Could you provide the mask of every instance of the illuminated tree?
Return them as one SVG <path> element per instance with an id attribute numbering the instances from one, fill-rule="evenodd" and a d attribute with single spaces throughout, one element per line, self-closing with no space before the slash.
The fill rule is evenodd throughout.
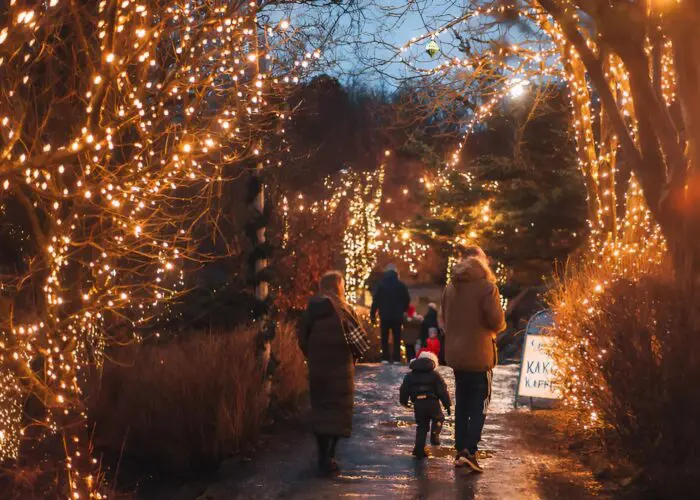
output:
<path id="1" fill-rule="evenodd" d="M 696 235 L 700 221 L 700 184 L 696 166 L 698 105 L 693 77 L 697 72 L 697 57 L 694 53 L 698 12 L 694 2 L 643 1 L 627 2 L 556 0 L 527 0 L 511 2 L 497 1 L 469 1 L 463 9 L 453 9 L 454 17 L 425 19 L 429 31 L 396 48 L 396 53 L 414 73 L 449 82 L 453 88 L 471 89 L 478 83 L 482 94 L 464 131 L 467 136 L 506 95 L 522 95 L 527 83 L 557 78 L 569 84 L 579 161 L 586 182 L 593 247 L 603 254 L 624 251 L 623 233 L 628 210 L 625 200 L 630 189 L 631 172 L 641 185 L 646 205 L 665 236 L 680 284 L 697 292 L 700 275 L 700 247 Z M 433 40 L 438 46 L 438 53 L 426 54 L 426 47 Z M 451 163 L 455 163 L 464 144 L 462 140 Z"/>
<path id="2" fill-rule="evenodd" d="M 100 366 L 103 353 L 117 335 L 124 339 L 167 311 L 167 302 L 180 291 L 184 271 L 211 257 L 199 243 L 217 229 L 218 211 L 210 209 L 224 182 L 258 166 L 279 165 L 280 134 L 287 117 L 274 106 L 297 77 L 284 68 L 303 70 L 314 56 L 307 52 L 295 64 L 290 55 L 300 48 L 287 21 L 269 27 L 261 24 L 253 4 L 210 0 L 137 2 L 111 0 L 80 2 L 52 0 L 37 3 L 33 10 L 13 1 L 3 15 L 0 31 L 0 229 L 8 242 L 3 256 L 0 340 L 0 460 L 16 459 L 25 438 L 60 437 L 66 450 L 67 483 L 73 498 L 100 497 L 96 460 L 91 457 L 87 442 L 85 401 L 89 378 Z M 42 410 L 29 424 L 22 419 L 23 402 L 31 396 L 41 402 Z"/>
<path id="3" fill-rule="evenodd" d="M 427 202 L 431 208 L 419 221 L 420 232 L 447 251 L 455 244 L 479 244 L 491 256 L 510 269 L 526 270 L 531 267 L 535 275 L 548 274 L 554 261 L 565 261 L 570 252 L 577 248 L 585 230 L 586 211 L 585 192 L 568 126 L 569 115 L 566 96 L 555 88 L 532 89 L 528 96 L 506 100 L 467 140 L 459 165 L 450 176 L 450 189 L 433 189 L 428 191 Z"/>

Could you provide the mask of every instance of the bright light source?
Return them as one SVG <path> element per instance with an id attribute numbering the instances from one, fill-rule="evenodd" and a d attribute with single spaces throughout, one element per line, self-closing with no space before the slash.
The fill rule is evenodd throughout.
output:
<path id="1" fill-rule="evenodd" d="M 529 81 L 520 79 L 519 78 L 515 78 L 510 81 L 508 93 L 513 98 L 519 98 L 524 95 L 529 85 Z"/>

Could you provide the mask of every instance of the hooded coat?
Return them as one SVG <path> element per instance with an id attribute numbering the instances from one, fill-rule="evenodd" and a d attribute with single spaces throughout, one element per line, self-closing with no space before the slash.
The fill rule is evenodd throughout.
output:
<path id="1" fill-rule="evenodd" d="M 433 355 L 431 356 L 420 356 L 411 362 L 409 366 L 411 370 L 405 377 L 400 388 L 400 403 L 404 406 L 408 405 L 409 400 L 415 404 L 418 396 L 426 396 L 429 398 L 441 401 L 444 407 L 448 408 L 452 405 L 446 383 L 440 374 L 436 371 L 437 365 L 437 357 Z"/>
<path id="2" fill-rule="evenodd" d="M 503 310 L 500 302 L 498 289 L 495 283 L 489 279 L 484 263 L 475 258 L 469 258 L 455 266 L 452 279 L 443 292 L 440 315 L 445 337 L 445 356 L 447 364 L 457 371 L 482 372 L 492 369 L 497 364 L 496 335 L 506 327 Z"/>
<path id="3" fill-rule="evenodd" d="M 407 288 L 404 283 L 399 280 L 398 273 L 393 270 L 388 270 L 384 275 L 374 294 L 371 309 L 371 315 L 373 319 L 378 311 L 381 322 L 390 323 L 402 322 L 404 318 L 404 313 L 408 310 L 410 303 L 410 295 Z"/>
<path id="4" fill-rule="evenodd" d="M 311 407 L 310 419 L 313 431 L 318 435 L 350 437 L 352 428 L 354 385 L 354 360 L 344 334 L 343 323 L 357 323 L 357 319 L 339 308 L 328 297 L 315 297 L 310 300 L 303 318 L 299 333 L 300 347 L 307 358 Z"/>

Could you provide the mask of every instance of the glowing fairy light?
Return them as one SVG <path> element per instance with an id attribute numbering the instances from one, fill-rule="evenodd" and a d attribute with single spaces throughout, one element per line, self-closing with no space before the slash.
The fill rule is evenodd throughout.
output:
<path id="1" fill-rule="evenodd" d="M 562 339 L 558 365 L 568 367 L 563 374 L 565 385 L 565 402 L 581 412 L 583 426 L 605 425 L 604 415 L 594 406 L 592 394 L 600 389 L 591 385 L 596 375 L 585 371 L 596 365 L 586 360 L 605 356 L 605 352 L 592 352 L 585 331 L 585 319 L 598 313 L 596 301 L 613 281 L 620 278 L 636 279 L 661 265 L 666 253 L 666 243 L 645 202 L 640 186 L 633 177 L 626 192 L 620 195 L 621 186 L 615 185 L 620 138 L 597 127 L 608 126 L 598 104 L 590 88 L 590 80 L 580 56 L 567 39 L 558 23 L 534 1 L 513 3 L 481 3 L 434 30 L 413 38 L 397 50 L 397 56 L 417 75 L 456 76 L 454 81 L 472 84 L 482 75 L 482 61 L 488 61 L 487 74 L 496 81 L 481 101 L 477 102 L 456 148 L 434 180 L 436 188 L 451 190 L 450 171 L 458 165 L 467 138 L 477 125 L 487 119 L 505 97 L 521 99 L 530 84 L 554 79 L 567 83 L 571 105 L 571 121 L 579 166 L 585 179 L 588 195 L 589 235 L 586 256 L 589 266 L 574 286 L 563 287 L 554 309 Z M 464 28 L 472 32 L 481 18 L 487 27 L 495 15 L 507 11 L 546 34 L 529 45 L 526 40 L 510 46 L 501 45 L 473 51 L 467 56 L 438 58 L 430 68 L 414 63 L 428 40 L 434 41 Z M 613 54 L 600 54 L 594 38 L 587 38 L 585 42 L 588 48 L 601 57 L 601 66 L 633 141 L 639 141 L 636 112 L 633 101 L 629 75 L 622 61 Z M 652 27 L 661 38 L 659 84 L 664 103 L 670 107 L 678 99 L 672 39 L 664 34 L 664 25 Z M 653 7 L 662 10 L 676 8 L 682 3 L 674 0 L 658 0 Z M 572 3 L 562 16 L 578 23 L 577 11 Z M 498 214 L 476 211 L 475 215 L 485 224 Z M 468 240 L 475 240 L 480 236 L 478 227 L 469 229 Z M 456 258 L 451 255 L 448 262 L 448 278 Z M 579 30 L 582 36 L 587 37 L 588 30 Z M 624 206 L 624 213 L 618 213 L 618 206 Z M 433 214 L 440 207 L 430 206 Z M 495 65 L 499 72 L 489 70 Z"/>
<path id="2" fill-rule="evenodd" d="M 255 12 L 255 4 L 246 7 L 209 0 L 158 3 L 120 1 L 114 9 L 96 1 L 94 16 L 76 16 L 71 2 L 50 0 L 34 10 L 10 1 L 0 35 L 3 88 L 0 97 L 0 126 L 4 141 L 3 196 L 24 209 L 24 219 L 35 222 L 24 227 L 0 209 L 0 213 L 25 260 L 15 274 L 3 272 L 0 286 L 14 313 L 0 319 L 0 461 L 17 459 L 25 425 L 21 406 L 32 394 L 45 403 L 46 421 L 36 426 L 38 438 L 58 433 L 64 440 L 67 487 L 72 498 L 103 498 L 97 461 L 91 457 L 84 390 L 88 375 L 101 365 L 115 319 L 128 327 L 145 327 L 168 314 L 170 300 L 186 287 L 182 262 L 207 260 L 213 256 L 202 253 L 195 225 L 209 218 L 220 183 L 239 175 L 250 160 L 280 164 L 287 148 L 280 136 L 290 117 L 278 108 L 318 52 L 285 50 L 294 34 L 286 25 L 266 27 L 264 40 L 250 26 L 265 23 Z M 86 33 L 85 60 L 45 58 L 47 51 L 61 55 L 64 38 L 56 36 L 56 29 Z M 56 68 L 63 65 L 70 76 L 67 100 L 55 87 Z M 38 300 L 28 308 L 20 290 L 24 282 L 37 283 Z M 23 110 L 43 108 L 48 121 L 26 120 Z M 16 92 L 26 84 L 37 93 Z M 157 71 L 167 60 L 167 71 Z M 266 64 L 250 65 L 259 59 Z"/>

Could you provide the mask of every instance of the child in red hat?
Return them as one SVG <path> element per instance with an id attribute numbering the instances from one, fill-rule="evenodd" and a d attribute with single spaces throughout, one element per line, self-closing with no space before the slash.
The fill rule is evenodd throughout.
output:
<path id="1" fill-rule="evenodd" d="M 419 354 L 425 351 L 432 352 L 436 356 L 440 356 L 441 346 L 440 341 L 438 337 L 439 333 L 438 328 L 432 327 L 428 331 L 429 337 L 424 348 L 420 350 Z"/>

